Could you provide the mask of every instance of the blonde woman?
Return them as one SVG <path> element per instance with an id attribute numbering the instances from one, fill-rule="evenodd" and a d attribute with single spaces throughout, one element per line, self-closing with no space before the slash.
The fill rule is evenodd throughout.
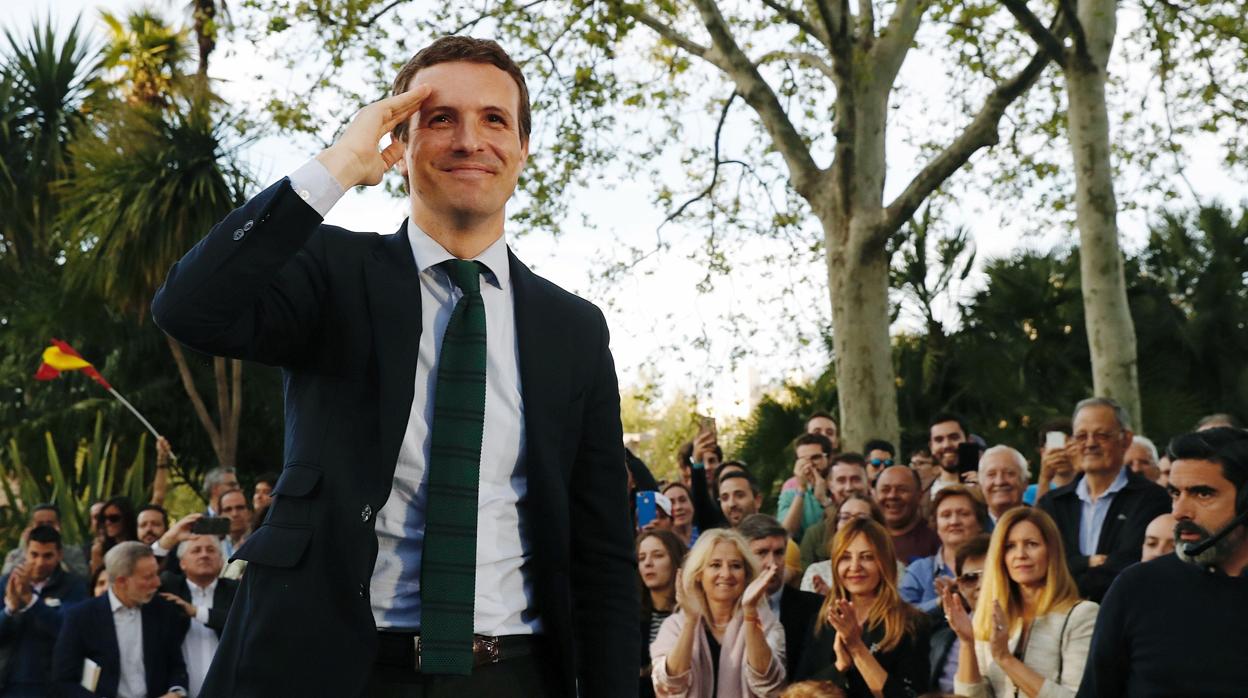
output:
<path id="1" fill-rule="evenodd" d="M 702 534 L 688 555 L 677 582 L 677 612 L 665 619 L 651 648 L 653 685 L 658 696 L 701 698 L 736 698 L 778 696 L 785 679 L 784 630 L 770 610 L 765 591 L 773 576 L 784 573 L 772 565 L 763 569 L 740 533 L 727 529 L 711 529 Z"/>
<path id="2" fill-rule="evenodd" d="M 830 679 L 840 682 L 850 698 L 911 698 L 926 691 L 928 682 L 929 628 L 922 614 L 900 598 L 894 572 L 898 567 L 890 534 L 882 525 L 868 518 L 853 518 L 841 524 L 832 543 L 832 572 L 831 589 L 823 604 L 795 675 L 795 680 Z"/>
<path id="3" fill-rule="evenodd" d="M 1060 533 L 1051 518 L 1040 509 L 1021 507 L 1007 511 L 998 522 L 992 535 L 973 619 L 947 588 L 943 595 L 943 608 L 960 642 L 958 671 L 955 677 L 955 691 L 970 698 L 1020 696 L 1031 698 L 1074 697 L 1082 678 L 1098 608 L 1096 603 L 1082 600 L 1067 565 Z"/>

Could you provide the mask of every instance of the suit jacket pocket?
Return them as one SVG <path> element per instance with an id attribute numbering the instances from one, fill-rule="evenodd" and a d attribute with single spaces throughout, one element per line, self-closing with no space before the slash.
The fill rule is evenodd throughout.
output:
<path id="1" fill-rule="evenodd" d="M 296 566 L 302 558 L 310 542 L 312 529 L 306 526 L 284 526 L 267 523 L 253 533 L 235 553 L 232 559 L 243 559 L 250 563 L 281 568 L 290 568 Z"/>

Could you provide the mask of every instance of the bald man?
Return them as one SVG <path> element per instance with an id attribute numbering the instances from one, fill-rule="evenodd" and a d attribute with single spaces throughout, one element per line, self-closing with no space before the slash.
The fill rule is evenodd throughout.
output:
<path id="1" fill-rule="evenodd" d="M 1174 529 L 1176 521 L 1172 514 L 1166 513 L 1155 517 L 1147 526 L 1143 545 L 1141 561 L 1146 562 L 1171 553 L 1175 551 Z"/>

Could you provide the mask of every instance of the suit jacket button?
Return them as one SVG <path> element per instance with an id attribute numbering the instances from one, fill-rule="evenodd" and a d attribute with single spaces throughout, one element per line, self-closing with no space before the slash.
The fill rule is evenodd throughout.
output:
<path id="1" fill-rule="evenodd" d="M 366 504 L 361 511 L 361 520 L 364 522 L 368 522 L 372 515 L 372 511 L 371 506 Z"/>
<path id="2" fill-rule="evenodd" d="M 233 232 L 233 240 L 238 241 L 242 239 L 246 233 L 241 227 Z"/>
<path id="3" fill-rule="evenodd" d="M 254 220 L 249 220 L 244 223 L 242 228 L 244 232 L 249 232 L 254 226 Z"/>
<path id="4" fill-rule="evenodd" d="M 359 594 L 360 598 L 365 598 L 366 594 L 366 589 L 364 584 L 360 584 L 359 587 Z"/>

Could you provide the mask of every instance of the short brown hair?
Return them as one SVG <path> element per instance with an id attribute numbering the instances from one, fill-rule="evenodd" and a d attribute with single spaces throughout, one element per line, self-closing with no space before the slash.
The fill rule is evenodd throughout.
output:
<path id="1" fill-rule="evenodd" d="M 499 44 L 492 40 L 460 36 L 446 36 L 438 39 L 418 52 L 401 68 L 392 85 L 392 95 L 398 95 L 406 91 L 411 80 L 419 71 L 437 64 L 451 62 L 466 62 L 491 64 L 510 75 L 519 89 L 519 107 L 518 122 L 521 141 L 527 144 L 531 131 L 531 116 L 529 95 L 525 79 L 519 67 Z M 404 121 L 396 125 L 393 131 L 394 139 L 406 141 L 408 124 Z"/>
<path id="2" fill-rule="evenodd" d="M 947 499 L 960 496 L 970 500 L 977 520 L 983 532 L 990 531 L 990 518 L 985 500 L 978 488 L 971 488 L 964 485 L 949 485 L 936 492 L 933 496 L 929 524 L 935 529 L 937 520 L 937 512 L 942 502 Z"/>

